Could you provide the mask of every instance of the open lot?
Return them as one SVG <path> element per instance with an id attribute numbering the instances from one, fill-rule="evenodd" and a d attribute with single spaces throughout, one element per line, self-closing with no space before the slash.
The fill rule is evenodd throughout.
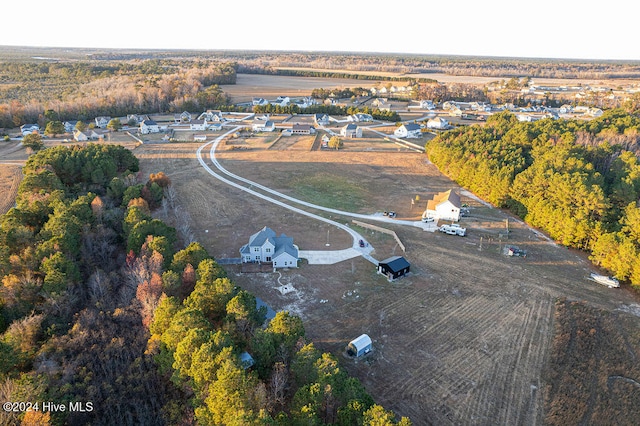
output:
<path id="1" fill-rule="evenodd" d="M 508 241 L 499 238 L 507 226 L 506 215 L 471 198 L 463 197 L 471 206 L 471 215 L 462 222 L 468 229 L 468 237 L 462 238 L 400 226 L 390 226 L 405 244 L 412 269 L 411 275 L 392 284 L 376 273 L 373 265 L 361 257 L 329 266 L 303 264 L 301 268 L 277 273 L 244 273 L 232 266 L 227 269 L 237 284 L 248 289 L 276 309 L 287 309 L 303 317 L 308 336 L 319 348 L 341 355 L 349 340 L 365 332 L 373 338 L 374 351 L 364 360 L 343 362 L 348 371 L 361 379 L 376 401 L 419 424 L 540 424 L 544 417 L 544 372 L 553 339 L 555 303 L 559 297 L 583 301 L 586 305 L 631 318 L 622 324 L 636 324 L 636 316 L 616 310 L 636 302 L 633 294 L 625 289 L 611 290 L 585 279 L 592 267 L 584 254 L 558 247 L 513 218 L 509 222 Z M 227 149 L 220 152 L 218 158 L 229 171 L 288 194 L 330 207 L 349 206 L 362 214 L 394 209 L 400 218 L 418 218 L 424 206 L 412 206 L 410 200 L 418 195 L 424 204 L 432 193 L 457 187 L 430 164 L 423 154 L 400 152 L 323 151 L 254 149 L 246 150 Z M 142 173 L 163 171 L 169 175 L 178 191 L 180 203 L 190 212 L 196 236 L 216 258 L 237 257 L 238 249 L 255 232 L 265 225 L 291 236 L 301 249 L 342 249 L 352 244 L 350 238 L 338 229 L 255 199 L 214 179 L 201 168 L 194 155 L 198 144 L 141 145 L 134 151 L 141 160 Z M 389 235 L 362 230 L 375 248 L 373 256 L 379 260 L 403 252 Z M 501 253 L 506 242 L 527 250 L 527 258 L 508 258 Z M 283 284 L 294 291 L 280 292 Z M 346 223 L 350 219 L 332 217 Z"/>
<path id="2" fill-rule="evenodd" d="M 236 84 L 232 85 L 221 85 L 222 90 L 230 97 L 233 103 L 251 102 L 254 97 L 261 97 L 267 99 L 274 99 L 281 95 L 293 97 L 309 96 L 314 88 L 323 88 L 327 89 L 339 87 L 343 88 L 350 87 L 360 87 L 367 88 L 376 86 L 379 82 L 370 80 L 340 79 L 305 77 L 276 76 L 252 74 L 238 74 Z"/>

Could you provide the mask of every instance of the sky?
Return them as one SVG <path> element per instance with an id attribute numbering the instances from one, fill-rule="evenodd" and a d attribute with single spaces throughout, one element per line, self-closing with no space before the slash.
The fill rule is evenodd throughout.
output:
<path id="1" fill-rule="evenodd" d="M 157 2 L 133 0 L 113 0 L 102 2 L 79 0 L 33 0 L 25 3 L 13 0 L 3 4 L 0 25 L 0 45 L 18 46 L 152 49 L 319 51 L 404 53 L 412 54 L 611 60 L 640 60 L 640 39 L 634 3 L 627 0 L 609 0 L 604 2 L 565 0 L 533 0 L 526 2 L 515 0 L 456 0 L 450 1 L 408 0 L 376 1 L 324 0 L 306 1 L 302 0 L 236 1 L 197 0 Z"/>

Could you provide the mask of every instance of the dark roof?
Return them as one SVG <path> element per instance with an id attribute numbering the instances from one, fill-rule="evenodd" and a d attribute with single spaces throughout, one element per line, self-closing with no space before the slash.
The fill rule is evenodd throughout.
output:
<path id="1" fill-rule="evenodd" d="M 404 125 L 407 131 L 413 131 L 421 129 L 419 128 L 421 127 L 417 124 L 413 123 L 408 123 Z"/>
<path id="2" fill-rule="evenodd" d="M 396 272 L 400 271 L 410 266 L 409 262 L 403 257 L 399 256 L 394 256 L 379 262 L 379 265 L 386 265 L 391 271 Z"/>

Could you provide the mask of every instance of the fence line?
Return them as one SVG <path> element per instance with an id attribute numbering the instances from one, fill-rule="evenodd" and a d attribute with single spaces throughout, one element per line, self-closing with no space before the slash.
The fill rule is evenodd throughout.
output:
<path id="1" fill-rule="evenodd" d="M 404 253 L 406 253 L 406 248 L 397 235 L 393 230 L 388 229 L 374 225 L 358 221 L 359 220 L 352 220 L 353 223 L 362 227 L 374 230 L 393 236 L 396 241 Z"/>

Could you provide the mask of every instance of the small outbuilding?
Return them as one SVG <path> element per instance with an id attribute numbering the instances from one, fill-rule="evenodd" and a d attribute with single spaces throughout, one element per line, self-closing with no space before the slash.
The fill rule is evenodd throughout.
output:
<path id="1" fill-rule="evenodd" d="M 372 340 L 367 334 L 363 334 L 357 338 L 353 340 L 348 344 L 347 351 L 350 355 L 357 357 L 363 356 L 368 353 L 372 350 Z"/>
<path id="2" fill-rule="evenodd" d="M 410 272 L 410 264 L 404 257 L 400 256 L 393 256 L 378 263 L 378 273 L 382 274 L 387 276 L 389 280 L 393 280 L 403 276 Z"/>

